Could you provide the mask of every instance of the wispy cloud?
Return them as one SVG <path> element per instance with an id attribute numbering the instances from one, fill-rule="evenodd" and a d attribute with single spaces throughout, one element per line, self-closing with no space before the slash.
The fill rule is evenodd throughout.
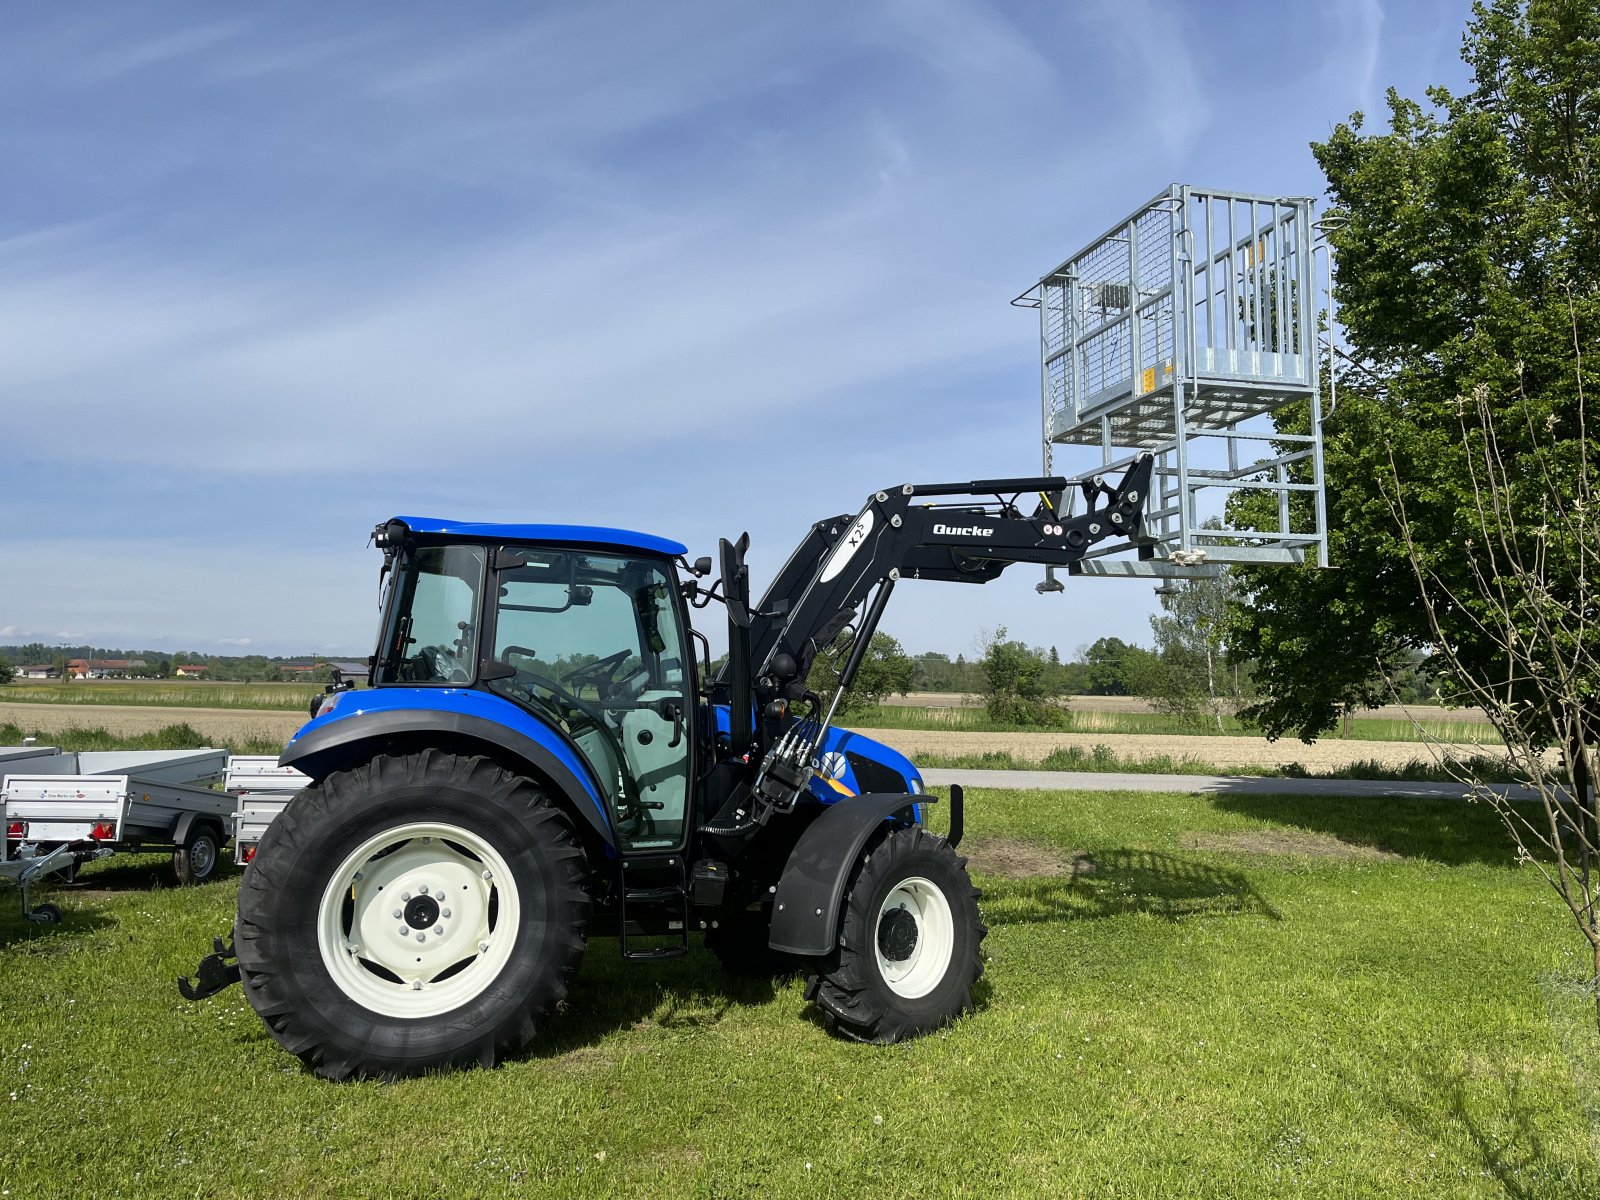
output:
<path id="1" fill-rule="evenodd" d="M 421 7 L 261 9 L 227 20 L 64 5 L 13 21 L 0 45 L 0 150 L 13 179 L 0 220 L 0 394 L 9 460 L 4 618 L 20 631 L 67 626 L 99 639 L 168 634 L 196 645 L 358 649 L 371 635 L 371 564 L 360 552 L 369 523 L 402 509 L 644 525 L 698 542 L 750 527 L 757 570 L 775 568 L 803 524 L 895 479 L 1015 474 L 1037 461 L 1035 329 L 1008 297 L 1172 178 L 1261 190 L 1318 190 L 1304 142 L 1373 86 L 1394 23 L 1373 0 L 1340 0 L 1323 79 L 1273 39 L 1304 45 L 1327 31 L 1321 17 L 1257 0 L 1203 9 L 1166 0 L 1091 0 L 1071 6 L 989 4 L 976 0 L 822 0 L 803 6 L 599 1 L 474 12 Z M 946 645 L 947 612 L 1050 642 L 1062 610 L 1030 603 L 1017 585 L 896 601 L 896 627 L 914 645 Z M 1143 611 L 1128 593 L 1084 587 L 1074 620 L 1123 637 L 1144 637 Z M 115 605 L 73 586 L 85 557 L 123 582 Z"/>

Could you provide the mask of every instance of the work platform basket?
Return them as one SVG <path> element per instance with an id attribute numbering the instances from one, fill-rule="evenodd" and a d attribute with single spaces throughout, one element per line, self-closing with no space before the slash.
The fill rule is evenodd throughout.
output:
<path id="1" fill-rule="evenodd" d="M 1012 302 L 1039 311 L 1045 474 L 1085 474 L 1084 468 L 1112 473 L 1142 450 L 1158 458 L 1139 557 L 1126 558 L 1131 543 L 1109 544 L 1073 570 L 1108 575 L 1196 575 L 1228 563 L 1327 561 L 1319 376 L 1314 217 L 1310 198 L 1286 198 L 1203 190 L 1175 183 Z M 1243 490 L 1265 494 L 1249 530 L 1214 528 L 1229 495 Z M 1276 432 L 1267 414 L 1295 400 L 1308 405 L 1309 433 Z"/>

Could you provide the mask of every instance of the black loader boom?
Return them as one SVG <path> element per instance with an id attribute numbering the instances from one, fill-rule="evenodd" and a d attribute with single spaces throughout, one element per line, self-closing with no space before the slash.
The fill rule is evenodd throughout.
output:
<path id="1" fill-rule="evenodd" d="M 735 791 L 724 809 L 735 827 L 764 820 L 773 811 L 787 811 L 809 779 L 810 767 L 844 691 L 851 685 L 896 583 L 906 578 L 987 584 L 1015 562 L 1072 568 L 1098 543 L 1111 538 L 1142 546 L 1144 515 L 1155 460 L 1147 453 L 1139 456 L 1114 486 L 1102 478 L 1025 477 L 936 484 L 907 484 L 874 493 L 854 519 L 846 514 L 814 524 L 756 606 L 751 606 L 744 557 L 748 537 L 721 542 L 723 589 L 730 616 L 729 658 L 717 680 L 730 706 L 730 745 L 736 755 L 748 747 L 753 759 L 767 758 L 755 783 Z M 813 696 L 813 716 L 775 736 L 788 704 L 808 698 L 803 682 L 817 654 L 834 642 L 847 627 L 854 628 L 853 642 L 835 694 L 823 716 Z M 1082 491 L 1085 511 L 1063 516 L 1068 489 Z M 1037 496 L 1032 513 L 1025 515 L 1018 501 Z"/>

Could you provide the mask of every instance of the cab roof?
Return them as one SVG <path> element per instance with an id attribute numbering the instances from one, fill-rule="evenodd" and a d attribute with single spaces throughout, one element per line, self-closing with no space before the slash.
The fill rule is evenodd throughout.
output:
<path id="1" fill-rule="evenodd" d="M 392 519 L 405 524 L 415 534 L 537 544 L 576 545 L 670 556 L 686 555 L 688 547 L 676 541 L 649 534 L 616 528 L 559 524 L 535 524 L 456 521 L 444 518 L 409 516 L 399 516 Z"/>

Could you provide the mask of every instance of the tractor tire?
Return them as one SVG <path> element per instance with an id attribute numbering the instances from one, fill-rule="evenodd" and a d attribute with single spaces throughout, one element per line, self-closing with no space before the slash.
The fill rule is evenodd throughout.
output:
<path id="1" fill-rule="evenodd" d="M 567 818 L 533 782 L 479 758 L 431 750 L 405 755 L 381 755 L 308 786 L 268 828 L 240 888 L 235 947 L 246 995 L 276 1041 L 325 1079 L 396 1078 L 475 1065 L 489 1067 L 530 1044 L 544 1019 L 562 1004 L 584 953 L 591 902 L 586 886 L 586 857 Z"/>
<path id="2" fill-rule="evenodd" d="M 173 851 L 173 871 L 180 885 L 193 886 L 205 883 L 214 877 L 220 864 L 222 836 L 213 825 L 198 823 L 191 827 L 182 845 Z"/>
<path id="3" fill-rule="evenodd" d="M 942 838 L 912 824 L 891 831 L 864 854 L 850 881 L 838 947 L 808 979 L 804 995 L 818 1007 L 828 1028 L 843 1037 L 864 1042 L 891 1043 L 931 1032 L 971 1009 L 973 985 L 982 973 L 981 941 L 987 933 L 976 904 L 980 895 L 967 874 L 965 860 Z"/>

